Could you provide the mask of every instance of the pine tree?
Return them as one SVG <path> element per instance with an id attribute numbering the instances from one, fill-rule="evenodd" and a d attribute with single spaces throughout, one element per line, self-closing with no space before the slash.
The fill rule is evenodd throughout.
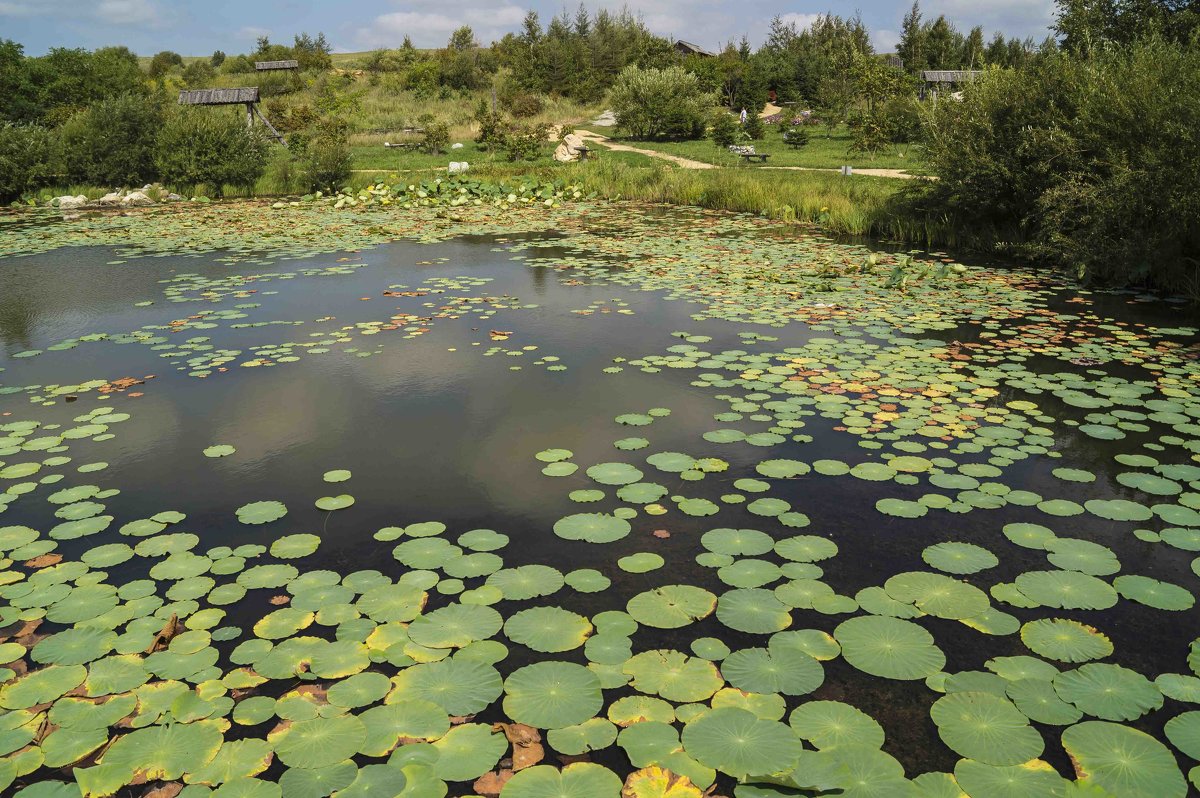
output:
<path id="1" fill-rule="evenodd" d="M 917 74 L 928 65 L 926 50 L 926 32 L 922 22 L 922 17 L 918 0 L 914 0 L 911 10 L 904 17 L 900 39 L 897 49 L 897 53 L 903 61 L 904 68 L 911 74 Z"/>

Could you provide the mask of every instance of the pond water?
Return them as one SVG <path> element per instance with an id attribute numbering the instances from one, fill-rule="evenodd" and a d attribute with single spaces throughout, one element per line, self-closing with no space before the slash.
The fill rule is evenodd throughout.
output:
<path id="1" fill-rule="evenodd" d="M 1200 348 L 1186 308 L 1133 294 L 1096 294 L 1012 268 L 955 265 L 941 255 L 905 256 L 736 215 L 580 203 L 508 215 L 372 214 L 229 203 L 207 209 L 78 218 L 7 216 L 0 224 L 0 406 L 0 791 L 28 798 L 137 795 L 161 782 L 186 784 L 184 798 L 493 795 L 506 778 L 502 796 L 614 796 L 655 765 L 686 778 L 672 798 L 715 792 L 740 798 L 803 794 L 1184 796 L 1200 779 L 1200 620 L 1193 606 L 1200 575 Z"/>

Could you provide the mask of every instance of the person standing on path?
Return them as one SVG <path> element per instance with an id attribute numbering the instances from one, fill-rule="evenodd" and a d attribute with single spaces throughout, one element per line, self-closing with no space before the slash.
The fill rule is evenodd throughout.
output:
<path id="1" fill-rule="evenodd" d="M 748 115 L 747 111 L 745 107 L 742 107 L 740 115 L 740 122 L 743 126 L 746 124 Z"/>

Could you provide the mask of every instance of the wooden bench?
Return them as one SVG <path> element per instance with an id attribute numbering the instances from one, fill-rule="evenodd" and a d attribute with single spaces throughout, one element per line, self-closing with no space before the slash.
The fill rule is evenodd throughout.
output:
<path id="1" fill-rule="evenodd" d="M 415 142 L 407 142 L 393 143 L 385 142 L 384 144 L 385 148 L 411 149 L 420 147 L 422 143 L 414 141 Z"/>
<path id="2" fill-rule="evenodd" d="M 752 161 L 756 159 L 761 163 L 765 164 L 770 156 L 768 153 L 738 153 L 747 165 Z"/>

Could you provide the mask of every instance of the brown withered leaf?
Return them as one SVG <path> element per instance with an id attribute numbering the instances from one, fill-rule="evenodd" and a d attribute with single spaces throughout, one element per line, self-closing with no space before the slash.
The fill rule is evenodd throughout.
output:
<path id="1" fill-rule="evenodd" d="M 286 595 L 276 595 L 269 600 L 272 605 L 279 606 L 288 604 L 290 601 L 290 597 Z"/>
<path id="2" fill-rule="evenodd" d="M 182 790 L 184 785 L 179 782 L 168 782 L 156 787 L 152 788 L 143 793 L 142 798 L 175 798 Z"/>
<path id="3" fill-rule="evenodd" d="M 473 787 L 474 792 L 487 798 L 494 798 L 499 795 L 504 785 L 515 773 L 511 770 L 505 769 L 499 771 L 488 772 L 474 782 Z"/>
<path id="4" fill-rule="evenodd" d="M 25 561 L 24 566 L 35 569 L 39 569 L 58 564 L 63 558 L 61 554 L 53 553 L 47 553 Z"/>

